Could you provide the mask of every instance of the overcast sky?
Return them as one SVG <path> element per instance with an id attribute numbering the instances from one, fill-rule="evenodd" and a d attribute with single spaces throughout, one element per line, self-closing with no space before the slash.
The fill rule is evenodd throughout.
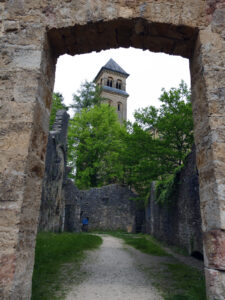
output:
<path id="1" fill-rule="evenodd" d="M 129 95 L 128 102 L 128 119 L 133 121 L 133 113 L 136 109 L 150 105 L 159 106 L 159 102 L 158 99 L 161 93 L 162 88 L 170 89 L 172 87 L 177 87 L 182 79 L 190 86 L 189 60 L 178 56 L 174 56 L 131 48 L 128 49 L 120 48 L 110 50 L 102 51 L 98 53 L 94 52 L 87 54 L 73 56 L 65 55 L 62 56 L 58 59 L 56 71 L 56 78 L 54 91 L 62 93 L 67 105 L 71 103 L 73 93 L 75 93 L 80 88 L 80 84 L 86 80 L 90 81 L 94 79 L 101 67 L 111 58 L 115 60 L 126 72 L 130 74 L 127 80 L 127 91 Z"/>

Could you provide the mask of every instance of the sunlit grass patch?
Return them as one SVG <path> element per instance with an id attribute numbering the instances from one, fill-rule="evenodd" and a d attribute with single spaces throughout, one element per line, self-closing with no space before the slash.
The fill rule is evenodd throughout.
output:
<path id="1" fill-rule="evenodd" d="M 148 239 L 145 235 L 141 234 L 129 234 L 118 232 L 110 232 L 108 233 L 116 237 L 121 238 L 125 241 L 126 244 L 130 245 L 139 250 L 145 253 L 157 256 L 169 256 L 169 254 L 158 245 L 154 240 L 154 239 L 149 236 L 148 235 Z"/>
<path id="2" fill-rule="evenodd" d="M 32 284 L 32 300 L 47 300 L 58 299 L 59 292 L 66 281 L 68 280 L 73 268 L 79 268 L 79 264 L 85 256 L 83 251 L 97 248 L 102 243 L 102 239 L 98 236 L 88 234 L 62 233 L 58 234 L 52 233 L 39 233 L 37 237 L 35 253 L 35 263 Z M 72 270 L 68 264 L 73 264 Z"/>

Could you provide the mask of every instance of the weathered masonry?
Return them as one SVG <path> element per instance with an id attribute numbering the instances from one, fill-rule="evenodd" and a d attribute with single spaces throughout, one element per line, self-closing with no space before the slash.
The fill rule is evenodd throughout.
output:
<path id="1" fill-rule="evenodd" d="M 52 130 L 49 132 L 46 152 L 45 167 L 45 171 L 43 180 L 42 185 L 42 192 L 40 209 L 39 220 L 39 230 L 51 231 L 56 232 L 60 232 L 64 231 L 65 213 L 65 203 L 63 195 L 63 188 L 66 184 L 67 174 L 67 169 L 66 165 L 67 159 L 67 135 L 69 116 L 65 110 L 58 110 L 56 116 L 55 121 L 53 125 Z"/>
<path id="2" fill-rule="evenodd" d="M 64 232 L 62 231 L 81 232 L 82 222 L 83 217 L 89 217 L 89 230 L 124 230 L 130 232 L 135 232 L 139 224 L 136 216 L 140 210 L 136 207 L 135 202 L 131 199 L 137 196 L 127 186 L 116 184 L 85 190 L 80 190 L 76 187 L 71 179 L 67 177 L 70 167 L 66 167 L 67 159 L 67 133 L 69 116 L 65 110 L 59 110 L 56 115 L 55 121 L 51 131 L 49 132 L 46 153 L 44 178 L 42 184 L 42 193 L 39 218 L 39 223 L 38 230 L 43 231 Z"/>
<path id="3" fill-rule="evenodd" d="M 48 132 L 48 122 L 57 56 L 66 53 L 72 55 L 105 49 L 121 47 L 133 47 L 183 56 L 190 59 L 195 140 L 200 183 L 200 195 L 204 249 L 206 282 L 209 299 L 224 299 L 225 291 L 225 109 L 224 101 L 225 93 L 225 0 L 120 0 L 116 1 L 102 0 L 51 0 L 0 0 L 1 17 L 0 24 L 0 82 L 0 118 L 1 122 L 0 141 L 0 277 L 1 284 L 0 299 L 30 299 L 31 281 L 33 267 L 35 240 L 41 196 L 41 185 L 44 169 L 45 152 Z"/>
<path id="4" fill-rule="evenodd" d="M 196 156 L 194 146 L 191 153 L 186 158 L 185 166 L 178 172 L 176 174 L 175 182 L 173 191 L 164 203 L 157 203 L 157 197 L 156 184 L 154 181 L 151 186 L 151 191 L 145 213 L 146 227 L 146 232 L 149 233 L 158 239 L 164 241 L 170 245 L 174 245 L 186 250 L 189 254 L 202 259 L 203 250 L 202 243 L 201 217 L 200 212 L 199 195 L 198 172 L 196 168 Z"/>

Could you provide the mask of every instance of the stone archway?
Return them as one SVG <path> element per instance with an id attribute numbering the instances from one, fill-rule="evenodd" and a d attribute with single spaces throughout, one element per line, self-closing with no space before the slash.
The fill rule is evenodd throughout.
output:
<path id="1" fill-rule="evenodd" d="M 130 46 L 184 56 L 190 59 L 192 86 L 195 140 L 197 151 L 197 160 L 200 177 L 200 194 L 204 239 L 206 280 L 209 299 L 224 299 L 225 289 L 225 144 L 225 110 L 224 106 L 225 86 L 224 20 L 225 10 L 224 0 L 175 0 L 171 1 L 159 0 L 122 0 L 114 2 L 107 0 L 68 0 L 64 1 L 56 0 L 16 0 L 6 1 L 2 0 L 0 4 L 2 16 L 0 35 L 1 50 L 0 59 L 1 68 L 0 75 L 0 113 L 1 117 L 0 162 L 0 295 L 1 299 L 30 299 L 31 281 L 33 267 L 35 242 L 41 194 L 41 185 L 44 169 L 44 160 L 48 129 L 48 121 L 57 55 L 65 53 L 72 54 L 86 53 L 95 50 Z"/>

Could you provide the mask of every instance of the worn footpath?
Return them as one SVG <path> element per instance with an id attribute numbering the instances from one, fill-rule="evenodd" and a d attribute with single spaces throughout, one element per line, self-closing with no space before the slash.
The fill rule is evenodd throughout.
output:
<path id="1" fill-rule="evenodd" d="M 89 252 L 87 257 L 80 270 L 82 274 L 85 274 L 81 283 L 74 286 L 67 296 L 65 300 L 80 299 L 122 300 L 126 299 L 133 300 L 159 300 L 163 299 L 157 290 L 153 287 L 151 278 L 147 276 L 144 270 L 147 264 L 157 268 L 158 260 L 167 262 L 172 259 L 169 257 L 155 257 L 144 254 L 128 246 L 125 246 L 122 240 L 106 235 L 101 235 L 103 242 L 102 246 L 97 250 Z"/>

